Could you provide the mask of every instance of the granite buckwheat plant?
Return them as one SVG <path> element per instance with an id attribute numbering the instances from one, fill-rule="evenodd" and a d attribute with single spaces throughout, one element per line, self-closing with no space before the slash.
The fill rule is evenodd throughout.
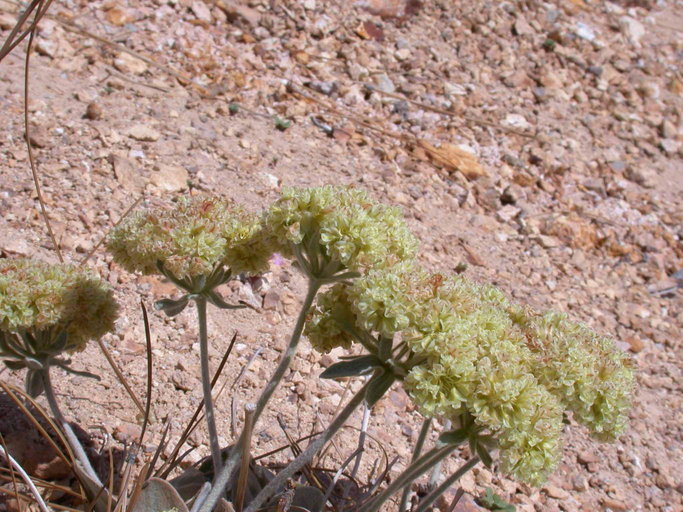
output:
<path id="1" fill-rule="evenodd" d="M 378 203 L 362 190 L 340 186 L 324 186 L 316 188 L 285 188 L 281 196 L 264 212 L 262 220 L 263 236 L 268 239 L 267 245 L 280 254 L 293 259 L 307 279 L 307 292 L 286 351 L 255 406 L 252 419 L 255 424 L 289 367 L 297 351 L 307 316 L 320 288 L 326 285 L 349 281 L 374 268 L 387 268 L 407 260 L 412 260 L 417 252 L 418 242 L 406 225 L 399 209 Z M 209 512 L 218 500 L 224 488 L 233 475 L 241 451 L 249 448 L 244 443 L 250 433 L 244 430 L 237 446 L 231 453 L 207 499 L 199 510 Z M 280 490 L 285 480 L 300 468 L 300 463 L 295 461 L 258 495 L 245 510 L 254 511 L 264 501 Z M 308 447 L 306 457 L 312 457 L 329 438 L 322 435 Z M 364 397 L 357 397 L 352 407 L 356 407 L 363 401 Z"/>
<path id="2" fill-rule="evenodd" d="M 101 486 L 99 479 L 78 439 L 61 412 L 50 379 L 50 369 L 55 366 L 75 375 L 97 378 L 92 373 L 76 370 L 70 366 L 71 361 L 63 356 L 84 350 L 88 340 L 96 339 L 113 330 L 118 308 L 110 288 L 91 272 L 69 264 L 52 264 L 30 259 L 0 259 L 0 354 L 6 366 L 14 370 L 26 369 L 26 392 L 33 397 L 45 393 L 49 405 L 85 473 L 97 484 Z"/>
<path id="3" fill-rule="evenodd" d="M 243 306 L 227 304 L 215 290 L 238 274 L 257 274 L 268 268 L 268 260 L 272 254 L 258 218 L 232 202 L 214 196 L 197 196 L 192 198 L 182 198 L 172 207 L 153 209 L 134 214 L 111 231 L 107 245 L 116 262 L 129 271 L 164 275 L 186 294 L 178 299 L 162 299 L 154 305 L 171 317 L 182 312 L 192 299 L 196 303 L 199 329 L 200 359 L 205 413 L 209 435 L 213 466 L 217 472 L 223 464 L 215 421 L 209 365 L 207 323 L 207 302 L 223 309 L 235 309 Z"/>
<path id="4" fill-rule="evenodd" d="M 536 311 L 513 303 L 497 288 L 476 283 L 460 275 L 446 276 L 425 271 L 416 262 L 418 244 L 398 209 L 378 203 L 362 190 L 339 185 L 313 188 L 288 188 L 261 214 L 252 214 L 230 201 L 214 196 L 185 197 L 171 206 L 145 210 L 128 217 L 110 233 L 107 243 L 115 262 L 131 272 L 162 275 L 175 284 L 182 296 L 158 301 L 154 306 L 169 316 L 180 314 L 193 300 L 197 311 L 202 386 L 211 456 L 170 481 L 153 477 L 147 480 L 150 490 L 131 512 L 160 512 L 174 507 L 181 512 L 207 512 L 233 508 L 238 512 L 294 508 L 322 512 L 330 495 L 313 486 L 292 483 L 362 404 L 367 412 L 395 385 L 401 385 L 425 419 L 408 466 L 384 488 L 348 498 L 342 510 L 358 512 L 377 512 L 396 494 L 399 512 L 407 512 L 411 483 L 430 470 L 434 476 L 442 461 L 463 445 L 468 446 L 470 460 L 412 505 L 411 512 L 427 512 L 439 496 L 479 462 L 529 484 L 538 485 L 545 481 L 561 459 L 563 426 L 570 415 L 600 441 L 614 440 L 625 429 L 634 379 L 631 361 L 611 340 L 558 313 Z M 216 288 L 239 275 L 257 275 L 267 270 L 274 253 L 290 259 L 307 280 L 307 290 L 286 350 L 256 403 L 246 405 L 242 432 L 232 447 L 219 447 L 212 397 L 208 354 L 207 303 L 226 310 L 243 306 L 226 303 Z M 111 330 L 117 309 L 107 286 L 89 272 L 67 265 L 51 265 L 29 260 L 0 260 L 0 351 L 10 369 L 27 369 L 27 390 L 34 395 L 45 391 L 55 416 L 72 439 L 73 433 L 58 409 L 48 376 L 51 365 L 78 374 L 61 355 L 82 350 L 86 342 Z M 304 334 L 319 353 L 339 349 L 351 351 L 321 373 L 322 379 L 363 377 L 363 385 L 323 430 L 279 473 L 253 473 L 254 461 L 250 457 L 252 432 L 295 357 Z M 445 425 L 432 448 L 424 448 L 436 419 Z M 87 474 L 101 488 L 82 448 L 74 448 Z"/>
<path id="5" fill-rule="evenodd" d="M 387 499 L 449 454 L 460 443 L 468 440 L 473 457 L 462 469 L 467 470 L 479 461 L 492 465 L 491 451 L 497 450 L 502 471 L 535 486 L 543 482 L 560 460 L 563 413 L 568 410 L 600 440 L 612 440 L 624 430 L 634 378 L 628 357 L 610 340 L 558 313 L 540 314 L 510 303 L 496 287 L 478 285 L 460 276 L 431 275 L 410 265 L 399 265 L 393 268 L 373 271 L 351 283 L 339 284 L 322 295 L 305 329 L 313 346 L 322 352 L 360 342 L 368 353 L 336 364 L 324 371 L 323 378 L 371 373 L 381 386 L 378 393 L 367 392 L 372 402 L 395 381 L 401 381 L 420 411 L 429 419 L 435 417 L 450 419 L 457 428 L 440 436 L 440 445 L 420 458 L 418 450 L 412 464 L 381 494 L 359 509 L 363 512 L 377 511 Z M 460 471 L 421 502 L 418 511 L 423 511 L 465 471 Z M 404 492 L 400 510 L 405 510 L 408 492 Z"/>

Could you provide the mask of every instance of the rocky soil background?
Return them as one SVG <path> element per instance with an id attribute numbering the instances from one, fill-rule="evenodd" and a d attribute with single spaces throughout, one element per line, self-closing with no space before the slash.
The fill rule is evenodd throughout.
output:
<path id="1" fill-rule="evenodd" d="M 154 204 L 180 193 L 220 192 L 257 210 L 276 197 L 281 186 L 345 183 L 367 188 L 380 200 L 402 206 L 422 244 L 421 261 L 432 270 L 463 271 L 473 279 L 495 283 L 520 302 L 561 310 L 618 340 L 639 371 L 630 429 L 613 445 L 597 445 L 576 424 L 569 424 L 563 463 L 544 488 L 534 490 L 481 468 L 461 481 L 465 490 L 476 497 L 489 486 L 522 511 L 683 511 L 682 353 L 683 297 L 683 1 L 466 1 L 178 0 L 60 0 L 42 22 L 31 64 L 30 136 L 53 229 L 68 262 L 88 260 L 116 288 L 123 312 L 115 333 L 104 340 L 139 395 L 144 396 L 145 363 L 140 305 L 175 293 L 169 282 L 127 274 L 96 244 L 139 197 Z M 231 443 L 244 403 L 254 399 L 280 356 L 302 296 L 302 280 L 286 262 L 274 261 L 271 272 L 258 282 L 234 283 L 224 294 L 251 302 L 262 311 L 211 312 L 210 331 L 215 366 L 236 331 L 237 344 L 219 385 L 227 387 L 218 400 L 223 445 Z M 57 261 L 41 217 L 23 139 L 23 45 L 0 64 L 0 248 L 2 257 L 34 256 Z M 201 398 L 194 314 L 190 309 L 172 320 L 153 312 L 155 418 L 144 451 L 153 452 L 167 416 L 176 440 Z M 305 346 L 255 436 L 255 452 L 262 453 L 286 443 L 283 428 L 296 438 L 327 422 L 347 394 L 346 383 L 320 381 L 316 376 L 340 354 L 320 356 Z M 120 449 L 139 433 L 137 411 L 96 345 L 75 358 L 75 365 L 103 376 L 99 383 L 59 374 L 55 380 L 67 413 L 99 443 Z M 397 388 L 375 408 L 368 430 L 396 461 L 394 474 L 407 462 L 421 419 L 403 392 Z M 0 0 L 0 35 L 4 40 L 16 21 L 18 6 L 10 0 Z M 342 461 L 353 449 L 357 433 L 349 428 L 328 456 Z M 192 435 L 190 463 L 208 454 L 205 432 Z M 10 444 L 22 440 L 21 429 L 3 413 L 2 434 Z M 19 384 L 21 376 L 1 369 L 0 379 Z M 456 510 L 478 510 L 472 499 L 463 499 Z M 46 476 L 54 468 L 42 463 L 33 470 Z"/>

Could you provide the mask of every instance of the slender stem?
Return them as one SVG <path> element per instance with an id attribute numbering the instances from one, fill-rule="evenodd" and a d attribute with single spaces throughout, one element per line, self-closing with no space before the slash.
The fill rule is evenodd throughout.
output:
<path id="1" fill-rule="evenodd" d="M 436 486 L 441 474 L 442 461 L 437 463 L 432 470 L 429 481 L 428 485 L 428 489 L 432 489 Z M 452 426 L 452 421 L 449 419 L 445 421 L 443 427 L 443 431 L 449 431 Z"/>
<path id="2" fill-rule="evenodd" d="M 432 490 L 430 493 L 421 500 L 417 509 L 415 512 L 426 512 L 431 505 L 452 485 L 476 465 L 481 460 L 476 456 L 469 460 L 440 485 Z"/>
<path id="3" fill-rule="evenodd" d="M 308 312 L 321 285 L 320 281 L 314 278 L 309 278 L 308 290 L 287 349 L 273 375 L 264 389 L 257 403 L 253 421 L 255 425 L 270 399 L 283 377 L 297 351 L 298 344 L 302 334 Z M 232 450 L 223 467 L 214 482 L 214 486 L 206 500 L 201 507 L 200 512 L 210 512 L 222 495 L 227 484 L 231 477 L 241 453 L 241 448 L 244 442 L 244 429 L 239 440 Z"/>
<path id="4" fill-rule="evenodd" d="M 359 437 L 358 446 L 358 454 L 351 473 L 354 478 L 359 471 L 367 435 L 367 430 L 371 413 L 371 409 L 366 403 L 364 406 L 363 417 L 361 425 L 361 429 Z"/>
<path id="5" fill-rule="evenodd" d="M 61 428 L 73 451 L 76 457 L 83 467 L 84 470 L 99 487 L 104 487 L 90 462 L 84 449 L 70 425 L 62 414 L 57 402 L 52 385 L 49 373 L 49 368 L 42 370 L 42 375 L 46 397 L 52 413 Z"/>
<path id="6" fill-rule="evenodd" d="M 222 466 L 221 450 L 218 441 L 218 437 L 214 413 L 210 372 L 209 365 L 207 323 L 207 301 L 205 297 L 201 296 L 196 296 L 195 300 L 197 311 L 199 330 L 201 377 L 203 393 L 205 416 L 208 429 L 210 446 L 214 472 L 214 477 L 219 473 Z"/>
<path id="7" fill-rule="evenodd" d="M 312 305 L 316 295 L 320 287 L 319 281 L 315 279 L 310 279 L 308 285 L 308 290 L 288 346 L 279 364 L 258 400 L 254 414 L 254 423 L 256 423 L 289 367 L 297 351 L 308 313 Z"/>
<path id="8" fill-rule="evenodd" d="M 327 443 L 345 423 L 358 406 L 362 403 L 365 398 L 365 394 L 369 386 L 373 379 L 370 379 L 354 396 L 323 433 L 307 446 L 305 450 L 264 487 L 250 503 L 245 512 L 256 512 L 266 500 L 272 496 L 279 489 L 296 473 L 307 464 L 310 463 L 315 456 Z"/>
<path id="9" fill-rule="evenodd" d="M 447 446 L 436 447 L 431 450 L 414 462 L 407 468 L 381 493 L 365 505 L 360 508 L 358 512 L 377 512 L 387 500 L 406 485 L 418 478 L 432 467 L 451 453 L 457 447 L 454 445 L 445 445 Z"/>
<path id="10" fill-rule="evenodd" d="M 413 451 L 411 462 L 413 462 L 417 460 L 421 453 L 424 443 L 431 428 L 432 422 L 432 418 L 426 418 L 423 422 L 417 441 Z M 404 488 L 399 508 L 399 512 L 404 512 L 407 510 L 408 500 L 410 493 L 410 487 L 409 485 Z"/>

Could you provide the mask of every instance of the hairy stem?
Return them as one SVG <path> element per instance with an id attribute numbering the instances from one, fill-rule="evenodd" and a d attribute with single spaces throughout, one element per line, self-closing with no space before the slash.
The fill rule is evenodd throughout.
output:
<path id="1" fill-rule="evenodd" d="M 312 305 L 321 284 L 317 279 L 309 277 L 308 290 L 287 349 L 273 375 L 264 389 L 258 401 L 254 412 L 253 421 L 255 425 L 290 365 L 295 354 L 302 334 L 308 312 Z M 214 481 L 214 486 L 199 512 L 210 512 L 223 494 L 225 488 L 232 475 L 241 453 L 245 431 L 243 430 L 240 438 L 227 459 L 222 469 Z"/>
<path id="2" fill-rule="evenodd" d="M 431 428 L 432 422 L 432 418 L 426 418 L 423 422 L 417 441 L 412 454 L 411 462 L 416 461 L 421 454 L 424 443 Z M 404 512 L 407 510 L 408 500 L 410 493 L 410 487 L 409 485 L 404 488 L 399 508 L 399 512 Z"/>
<path id="3" fill-rule="evenodd" d="M 433 503 L 452 485 L 471 469 L 481 460 L 476 456 L 469 460 L 455 472 L 445 480 L 442 484 L 435 488 L 426 496 L 421 500 L 417 509 L 415 512 L 426 512 Z"/>
<path id="4" fill-rule="evenodd" d="M 75 456 L 82 466 L 85 471 L 98 486 L 104 487 L 88 458 L 84 449 L 70 425 L 66 420 L 59 408 L 49 374 L 49 368 L 45 368 L 42 372 L 45 393 L 49 406 L 54 417 L 61 428 Z"/>
<path id="5" fill-rule="evenodd" d="M 312 460 L 327 443 L 346 422 L 351 415 L 363 401 L 367 390 L 372 380 L 371 378 L 354 396 L 344 408 L 332 422 L 326 430 L 312 442 L 308 446 L 305 450 L 282 470 L 278 473 L 276 477 L 264 487 L 250 503 L 245 512 L 256 512 L 267 499 L 277 492 L 287 481 L 291 477 Z"/>
<path id="6" fill-rule="evenodd" d="M 195 299 L 199 328 L 200 359 L 201 369 L 201 377 L 204 403 L 205 415 L 209 436 L 210 447 L 214 471 L 214 475 L 218 474 L 222 466 L 221 450 L 218 441 L 218 437 L 214 413 L 211 382 L 211 376 L 209 366 L 208 341 L 207 328 L 207 301 L 205 297 L 198 295 Z"/>
<path id="7" fill-rule="evenodd" d="M 428 489 L 432 489 L 436 486 L 441 474 L 442 461 L 437 463 L 432 470 L 429 480 Z M 449 419 L 445 421 L 443 427 L 443 431 L 449 431 L 452 426 L 452 421 Z"/>
<path id="8" fill-rule="evenodd" d="M 451 453 L 457 447 L 454 445 L 447 445 L 434 448 L 416 460 L 409 466 L 381 493 L 365 505 L 360 508 L 358 512 L 377 512 L 386 501 L 402 488 L 418 478 L 432 467 Z"/>

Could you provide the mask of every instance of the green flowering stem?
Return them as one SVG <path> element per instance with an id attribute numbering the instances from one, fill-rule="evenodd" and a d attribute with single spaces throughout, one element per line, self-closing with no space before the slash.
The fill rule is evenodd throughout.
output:
<path id="1" fill-rule="evenodd" d="M 358 510 L 358 512 L 377 512 L 387 500 L 404 487 L 418 478 L 432 467 L 445 458 L 458 446 L 449 444 L 444 446 L 438 446 L 432 449 L 412 463 L 381 493 Z"/>
<path id="2" fill-rule="evenodd" d="M 307 448 L 262 489 L 250 503 L 244 512 L 257 512 L 267 499 L 281 489 L 288 480 L 312 460 L 337 432 L 341 429 L 352 414 L 363 402 L 367 391 L 374 378 L 368 380 L 358 392 L 354 396 L 323 433 L 310 443 Z"/>
<path id="3" fill-rule="evenodd" d="M 308 285 L 308 290 L 287 349 L 273 375 L 259 398 L 254 415 L 254 422 L 256 422 L 259 418 L 290 365 L 292 360 L 296 354 L 303 330 L 307 315 L 312 305 L 321 284 L 317 279 L 310 279 Z"/>
<path id="4" fill-rule="evenodd" d="M 193 297 L 196 302 L 199 331 L 201 377 L 203 393 L 205 414 L 209 436 L 211 453 L 214 470 L 214 475 L 218 474 L 222 465 L 221 451 L 218 441 L 218 437 L 214 413 L 211 384 L 211 378 L 209 366 L 207 325 L 207 299 L 201 295 L 197 295 Z"/>
<path id="5" fill-rule="evenodd" d="M 419 435 L 414 448 L 411 461 L 413 462 L 417 460 L 421 452 L 428 434 L 431 428 L 432 418 L 426 418 L 423 422 Z M 404 512 L 407 510 L 408 500 L 410 492 L 410 486 L 406 486 L 404 489 L 399 507 L 399 512 Z"/>
<path id="6" fill-rule="evenodd" d="M 63 415 L 58 405 L 50 377 L 48 367 L 40 371 L 44 386 L 44 390 L 49 406 L 54 417 L 57 421 L 69 443 L 70 446 L 73 451 L 76 458 L 81 464 L 84 470 L 87 474 L 100 488 L 104 487 L 88 458 L 84 449 L 70 425 Z"/>
<path id="7" fill-rule="evenodd" d="M 296 353 L 308 313 L 314 301 L 321 284 L 319 280 L 314 278 L 309 278 L 307 292 L 287 349 L 274 373 L 264 389 L 257 402 L 253 417 L 253 424 L 255 425 L 290 365 L 292 360 Z M 217 473 L 213 488 L 199 512 L 210 512 L 219 499 L 223 495 L 224 489 L 231 477 L 239 458 L 244 443 L 245 430 L 243 430 L 240 438 L 227 459 L 221 471 Z"/>
<path id="8" fill-rule="evenodd" d="M 442 484 L 435 488 L 426 496 L 421 500 L 418 507 L 414 512 L 426 512 L 433 503 L 451 486 L 470 470 L 480 462 L 480 458 L 476 456 L 470 459 L 454 473 L 445 480 Z"/>

